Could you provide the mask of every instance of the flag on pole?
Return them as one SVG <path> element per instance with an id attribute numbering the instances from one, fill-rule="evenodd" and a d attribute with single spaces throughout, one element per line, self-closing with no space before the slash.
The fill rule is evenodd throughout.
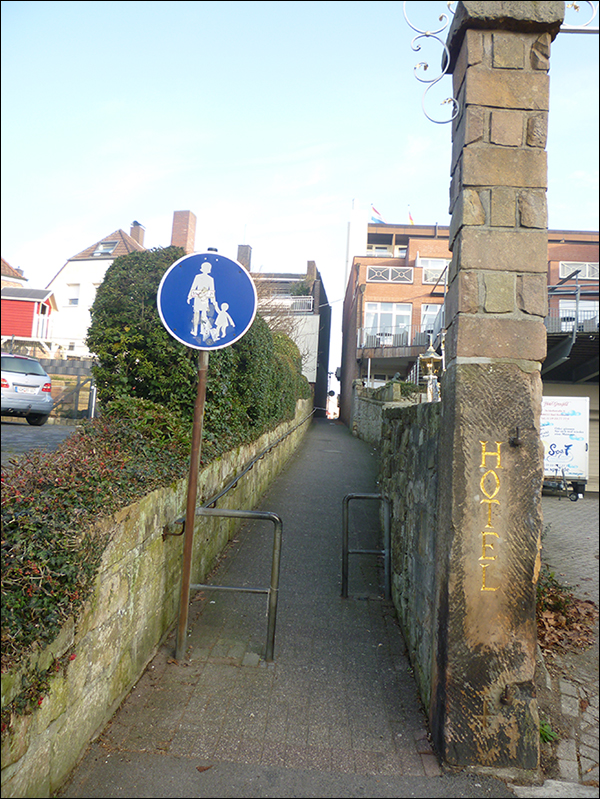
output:
<path id="1" fill-rule="evenodd" d="M 415 224 L 411 214 L 410 210 L 408 212 L 409 222 L 412 226 L 413 225 Z"/>
<path id="2" fill-rule="evenodd" d="M 371 223 L 387 224 L 380 214 L 372 204 L 371 207 L 371 220 L 370 218 Z"/>

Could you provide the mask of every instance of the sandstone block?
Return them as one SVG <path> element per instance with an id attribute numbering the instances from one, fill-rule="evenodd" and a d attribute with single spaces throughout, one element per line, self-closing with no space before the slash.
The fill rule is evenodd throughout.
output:
<path id="1" fill-rule="evenodd" d="M 465 79 L 465 101 L 467 105 L 477 105 L 500 108 L 531 110 L 549 110 L 549 78 L 547 74 L 540 72 L 529 72 L 509 70 L 490 70 L 480 66 L 473 66 L 467 72 Z"/>
<path id="2" fill-rule="evenodd" d="M 526 144 L 531 147 L 546 148 L 548 128 L 548 113 L 536 113 L 529 116 L 527 121 L 526 138 Z"/>
<path id="3" fill-rule="evenodd" d="M 486 221 L 486 214 L 478 192 L 472 189 L 464 189 L 460 194 L 454 207 L 450 225 L 449 238 L 450 242 L 453 242 L 460 229 L 465 225 L 484 225 Z"/>
<path id="4" fill-rule="evenodd" d="M 478 145 L 465 148 L 462 159 L 462 182 L 465 187 L 510 186 L 522 188 L 547 188 L 547 159 L 545 150 L 531 149 L 517 149 Z"/>
<path id="5" fill-rule="evenodd" d="M 543 70 L 547 71 L 550 65 L 549 61 L 550 57 L 551 39 L 550 35 L 547 33 L 542 33 L 536 40 L 531 47 L 530 56 L 530 61 L 532 69 Z"/>
<path id="6" fill-rule="evenodd" d="M 502 110 L 495 109 L 491 113 L 490 136 L 490 142 L 494 144 L 515 147 L 521 147 L 523 138 L 523 113 L 518 111 Z"/>
<path id="7" fill-rule="evenodd" d="M 479 284 L 478 273 L 464 270 L 462 270 L 448 287 L 445 302 L 445 311 L 446 325 L 449 325 L 452 319 L 459 313 L 476 314 L 479 309 Z"/>
<path id="8" fill-rule="evenodd" d="M 523 39 L 513 33 L 500 31 L 492 34 L 493 50 L 492 63 L 494 68 L 505 69 L 522 69 L 524 65 L 524 49 L 525 43 Z"/>
<path id="9" fill-rule="evenodd" d="M 517 361 L 533 361 L 542 362 L 546 355 L 546 330 L 542 320 L 523 320 L 511 318 L 499 318 L 492 316 L 459 314 L 452 322 L 446 337 L 446 352 L 448 360 L 458 357 L 469 358 L 502 359 Z"/>
<path id="10" fill-rule="evenodd" d="M 547 228 L 547 205 L 546 192 L 542 190 L 535 191 L 534 190 L 519 192 L 518 203 L 519 216 L 521 226 L 527 228 Z"/>
<path id="11" fill-rule="evenodd" d="M 528 314 L 545 318 L 548 313 L 548 303 L 547 280 L 545 275 L 536 275 L 526 274 L 517 276 L 516 289 L 517 308 Z"/>
<path id="12" fill-rule="evenodd" d="M 502 272 L 487 272 L 482 275 L 484 290 L 484 310 L 488 313 L 512 313 L 515 309 L 515 274 Z"/>
<path id="13" fill-rule="evenodd" d="M 451 545 L 441 552 L 448 565 L 448 613 L 446 661 L 439 660 L 443 668 L 436 674 L 445 680 L 447 714 L 443 740 L 448 761 L 507 767 L 514 756 L 507 754 L 514 744 L 527 742 L 531 750 L 520 749 L 513 762 L 520 768 L 536 768 L 538 757 L 539 728 L 533 679 L 535 672 L 535 586 L 533 578 L 542 523 L 541 510 L 533 498 L 534 486 L 541 485 L 542 467 L 539 437 L 539 408 L 541 400 L 541 381 L 539 370 L 522 363 L 459 363 L 450 366 L 445 376 L 442 396 L 451 398 L 454 411 L 441 426 L 439 482 L 442 496 L 450 504 L 451 512 L 440 516 L 440 540 L 451 529 Z M 520 439 L 519 447 L 511 447 L 509 442 L 518 427 Z M 464 679 L 465 672 L 472 676 L 467 683 Z"/>
<path id="14" fill-rule="evenodd" d="M 492 187 L 491 192 L 490 215 L 490 223 L 492 227 L 507 227 L 514 228 L 516 224 L 516 190 L 511 187 Z"/>
<path id="15" fill-rule="evenodd" d="M 516 272 L 547 273 L 547 231 L 527 230 L 509 231 L 468 227 L 464 227 L 461 234 L 460 268 Z"/>

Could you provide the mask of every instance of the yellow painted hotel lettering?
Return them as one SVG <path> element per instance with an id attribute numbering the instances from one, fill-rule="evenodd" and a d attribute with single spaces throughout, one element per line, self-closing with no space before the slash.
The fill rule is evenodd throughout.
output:
<path id="1" fill-rule="evenodd" d="M 497 446 L 496 452 L 486 452 L 486 446 L 487 442 L 481 441 L 480 440 L 482 456 L 481 465 L 480 463 L 481 468 L 486 468 L 486 463 L 485 461 L 486 457 L 496 457 L 496 469 L 502 468 L 501 463 L 501 455 L 500 448 L 502 442 L 495 442 Z"/>
<path id="2" fill-rule="evenodd" d="M 480 488 L 486 499 L 481 499 L 480 504 L 486 503 L 488 505 L 487 522 L 488 527 L 492 526 L 492 504 L 500 505 L 499 500 L 495 499 L 496 496 L 500 488 L 500 481 L 496 473 L 492 470 L 488 470 L 482 477 L 480 481 Z M 490 494 L 486 489 L 486 479 L 489 475 L 493 475 L 494 481 L 494 488 Z"/>
<path id="3" fill-rule="evenodd" d="M 481 461 L 480 468 L 487 469 L 482 476 L 480 482 L 480 489 L 485 498 L 481 500 L 480 504 L 487 504 L 487 517 L 486 528 L 492 528 L 492 505 L 500 505 L 500 500 L 496 498 L 500 490 L 501 484 L 500 479 L 496 471 L 502 468 L 501 459 L 501 442 L 495 442 L 497 447 L 496 451 L 487 452 L 486 446 L 488 442 L 480 441 L 481 447 Z M 488 529 L 481 531 L 482 541 L 482 554 L 479 559 L 482 570 L 482 580 L 481 591 L 496 591 L 497 589 L 486 584 L 487 570 L 497 558 L 494 552 L 494 541 L 488 542 L 487 538 L 492 536 L 499 540 L 499 534 L 493 530 Z M 495 458 L 495 464 L 493 468 L 487 468 L 486 458 Z"/>
<path id="4" fill-rule="evenodd" d="M 496 555 L 487 555 L 487 549 L 493 550 L 493 543 L 486 543 L 486 536 L 494 536 L 499 539 L 499 535 L 493 531 L 481 531 L 482 541 L 482 555 L 479 560 L 483 570 L 482 575 L 482 584 L 481 591 L 494 591 L 498 589 L 486 586 L 486 569 L 492 564 L 487 561 L 496 561 Z"/>

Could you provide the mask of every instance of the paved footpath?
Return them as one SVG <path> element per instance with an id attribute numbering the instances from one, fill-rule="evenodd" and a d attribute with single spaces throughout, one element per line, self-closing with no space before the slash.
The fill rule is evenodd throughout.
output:
<path id="1" fill-rule="evenodd" d="M 513 788 L 497 778 L 443 771 L 429 745 L 426 722 L 392 604 L 383 598 L 380 561 L 377 555 L 350 555 L 348 599 L 341 598 L 342 497 L 351 493 L 377 493 L 377 452 L 337 422 L 321 419 L 314 421 L 302 445 L 263 500 L 261 509 L 279 514 L 283 521 L 281 576 L 273 663 L 263 661 L 267 634 L 265 596 L 206 590 L 191 599 L 189 621 L 189 645 L 184 662 L 174 661 L 175 640 L 171 634 L 102 734 L 92 743 L 59 797 L 372 797 L 513 797 Z M 226 586 L 265 587 L 269 585 L 273 535 L 272 523 L 258 520 L 241 529 L 209 581 Z M 376 502 L 368 500 L 350 503 L 350 549 L 380 547 Z"/>

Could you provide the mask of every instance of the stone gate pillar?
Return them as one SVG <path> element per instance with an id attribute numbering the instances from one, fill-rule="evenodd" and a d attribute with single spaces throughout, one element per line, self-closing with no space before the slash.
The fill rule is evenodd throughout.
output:
<path id="1" fill-rule="evenodd" d="M 450 246 L 453 254 L 446 304 L 446 371 L 443 379 L 441 427 L 437 604 L 439 611 L 434 658 L 430 722 L 437 748 L 446 763 L 464 767 L 537 770 L 539 763 L 539 723 L 534 683 L 536 644 L 535 600 L 540 548 L 543 451 L 539 433 L 541 402 L 541 365 L 546 353 L 547 274 L 546 151 L 550 45 L 564 17 L 564 2 L 459 2 L 448 40 L 455 95 L 462 109 L 453 124 Z"/>

